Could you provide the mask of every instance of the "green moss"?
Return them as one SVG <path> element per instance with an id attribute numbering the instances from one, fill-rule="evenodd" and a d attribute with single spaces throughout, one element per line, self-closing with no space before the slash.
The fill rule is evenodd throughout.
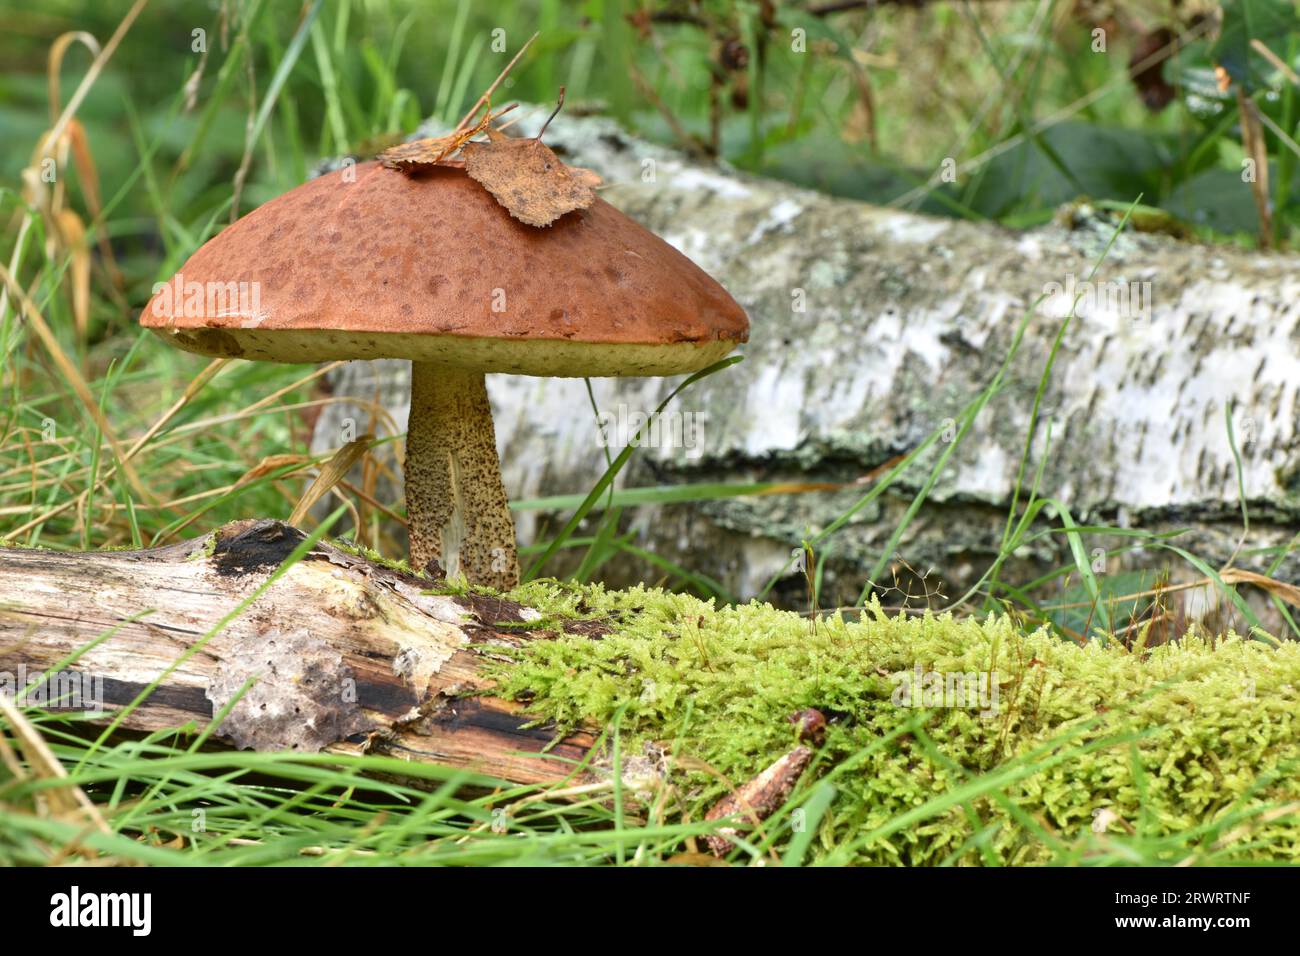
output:
<path id="1" fill-rule="evenodd" d="M 377 565 L 408 574 L 417 574 L 410 567 L 405 559 L 395 560 L 384 557 L 372 549 L 341 539 L 330 539 L 329 544 L 338 550 L 356 557 L 363 558 Z"/>
<path id="2" fill-rule="evenodd" d="M 216 532 L 210 532 L 203 538 L 200 546 L 195 548 L 188 553 L 185 558 L 186 561 L 195 561 L 211 559 L 215 554 L 215 552 L 218 536 Z"/>
<path id="3" fill-rule="evenodd" d="M 1010 618 L 889 617 L 876 606 L 853 622 L 837 617 L 817 623 L 764 605 L 718 608 L 694 598 L 645 588 L 616 592 L 544 581 L 523 586 L 511 595 L 550 616 L 606 619 L 615 632 L 595 641 L 578 635 L 531 643 L 496 674 L 507 695 L 529 701 L 530 711 L 568 728 L 586 720 L 608 725 L 618 712 L 625 753 L 637 753 L 647 741 L 667 742 L 678 755 L 701 759 L 733 783 L 749 778 L 794 745 L 788 714 L 814 706 L 831 718 L 826 741 L 795 797 L 797 803 L 821 778 L 831 778 L 837 795 L 815 832 L 811 854 L 839 862 L 929 864 L 941 862 L 1046 862 L 1069 852 L 1090 852 L 1107 839 L 1143 839 L 1170 859 L 1184 859 L 1198 843 L 1206 852 L 1241 859 L 1300 858 L 1300 814 L 1279 812 L 1242 816 L 1300 800 L 1300 783 L 1291 771 L 1300 754 L 1300 643 L 1274 648 L 1231 635 L 1214 641 L 1195 636 L 1144 654 L 1098 643 L 1079 648 L 1043 630 L 1025 633 Z M 694 820 L 726 790 L 716 775 L 680 771 L 677 782 Z M 940 679 L 996 674 L 997 700 L 985 675 L 983 703 L 923 696 Z M 924 675 L 918 703 L 950 706 L 903 706 L 903 690 L 918 667 Z M 1092 834 L 1093 817 L 1104 809 L 1118 815 L 1106 838 Z M 977 829 L 988 835 L 980 849 L 971 838 Z M 961 785 L 968 800 L 949 797 Z"/>

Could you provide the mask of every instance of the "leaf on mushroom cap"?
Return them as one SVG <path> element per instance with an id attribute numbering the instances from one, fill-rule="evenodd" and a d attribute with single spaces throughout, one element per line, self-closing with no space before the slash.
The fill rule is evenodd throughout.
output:
<path id="1" fill-rule="evenodd" d="M 182 265 L 182 275 L 154 296 L 140 320 L 177 346 L 211 354 L 296 362 L 350 358 L 402 357 L 487 372 L 551 375 L 675 375 L 699 370 L 723 357 L 748 336 L 744 311 L 716 282 L 667 243 L 596 197 L 589 207 L 563 216 L 543 230 L 520 222 L 463 169 L 441 163 L 413 175 L 374 163 L 359 163 L 312 180 L 268 202 L 219 233 Z M 190 309 L 184 289 L 232 283 L 248 283 L 246 301 L 199 301 Z M 509 312 L 494 311 L 500 288 L 509 290 Z M 453 231 L 461 241 L 445 241 Z"/>
<path id="2" fill-rule="evenodd" d="M 460 136 L 450 135 L 442 137 L 421 139 L 391 147 L 378 155 L 377 159 L 385 166 L 392 169 L 402 169 L 414 166 L 439 163 L 460 147 L 462 142 Z"/>
<path id="3" fill-rule="evenodd" d="M 515 108 L 515 103 L 495 113 L 489 107 L 485 114 L 472 126 L 456 130 L 445 136 L 433 138 L 423 138 L 386 149 L 375 158 L 388 168 L 409 171 L 416 167 L 441 164 L 456 165 L 447 159 L 470 139 L 486 129 L 490 135 L 495 131 L 488 125 L 495 119 Z"/>
<path id="4" fill-rule="evenodd" d="M 466 172 L 486 189 L 516 219 L 536 227 L 547 226 L 566 213 L 590 207 L 595 198 L 593 177 L 598 184 L 599 177 L 589 170 L 576 170 L 567 166 L 539 139 L 513 139 L 493 137 L 488 143 L 466 142 L 462 148 Z"/>
<path id="5" fill-rule="evenodd" d="M 586 168 L 569 166 L 567 168 L 571 175 L 594 190 L 603 184 L 603 180 L 601 176 L 593 170 Z"/>

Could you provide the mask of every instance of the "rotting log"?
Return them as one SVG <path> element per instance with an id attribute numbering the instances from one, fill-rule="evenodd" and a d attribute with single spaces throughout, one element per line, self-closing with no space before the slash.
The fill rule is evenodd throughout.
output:
<path id="1" fill-rule="evenodd" d="M 527 627 L 544 619 L 538 611 L 507 599 L 435 591 L 435 583 L 320 541 L 242 609 L 306 538 L 302 531 L 279 521 L 234 521 L 196 540 L 148 550 L 68 553 L 33 549 L 0 549 L 0 672 L 9 684 L 55 668 L 77 650 L 94 644 L 60 674 L 76 674 L 81 699 L 63 698 L 75 710 L 119 711 L 161 676 L 160 684 L 121 722 L 122 729 L 147 732 L 194 723 L 202 729 L 246 686 L 250 685 L 216 730 L 215 738 L 241 748 L 354 754 L 377 753 L 474 772 L 518 784 L 543 784 L 568 778 L 579 761 L 593 757 L 577 784 L 600 780 L 602 765 L 594 733 L 576 732 L 557 741 L 555 729 L 532 725 L 516 704 L 494 697 L 482 664 L 494 654 L 555 633 Z M 591 622 L 567 622 L 563 627 L 597 636 L 603 628 Z M 50 695 L 70 685 L 50 684 Z"/>

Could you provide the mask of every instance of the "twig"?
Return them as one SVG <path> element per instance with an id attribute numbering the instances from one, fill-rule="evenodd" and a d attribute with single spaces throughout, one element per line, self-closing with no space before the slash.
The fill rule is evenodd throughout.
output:
<path id="1" fill-rule="evenodd" d="M 540 140 L 544 134 L 550 123 L 561 110 L 565 100 L 565 86 L 560 86 L 558 100 L 554 110 L 547 118 L 538 132 L 535 138 Z"/>
<path id="2" fill-rule="evenodd" d="M 1256 38 L 1251 40 L 1251 47 L 1287 78 L 1292 84 L 1300 86 L 1300 78 L 1292 68 L 1280 58 L 1260 40 Z"/>
<path id="3" fill-rule="evenodd" d="M 467 126 L 483 105 L 488 100 L 539 34 L 535 32 L 522 46 L 489 87 L 479 98 L 474 105 L 465 115 L 453 130 L 452 135 L 457 134 Z"/>
<path id="4" fill-rule="evenodd" d="M 646 79 L 634 63 L 628 62 L 629 74 L 640 92 L 645 96 L 663 117 L 675 136 L 689 152 L 697 156 L 709 157 L 710 153 L 706 143 L 685 129 L 663 102 L 653 87 Z"/>

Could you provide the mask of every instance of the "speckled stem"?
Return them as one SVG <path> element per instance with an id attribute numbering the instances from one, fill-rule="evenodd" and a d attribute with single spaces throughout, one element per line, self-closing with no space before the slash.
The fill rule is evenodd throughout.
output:
<path id="1" fill-rule="evenodd" d="M 431 558 L 439 561 L 450 580 L 462 575 L 468 582 L 506 590 L 518 585 L 519 575 L 514 526 L 502 480 L 491 413 L 483 374 L 413 361 L 410 411 L 406 449 L 405 478 L 411 565 L 423 569 Z"/>

